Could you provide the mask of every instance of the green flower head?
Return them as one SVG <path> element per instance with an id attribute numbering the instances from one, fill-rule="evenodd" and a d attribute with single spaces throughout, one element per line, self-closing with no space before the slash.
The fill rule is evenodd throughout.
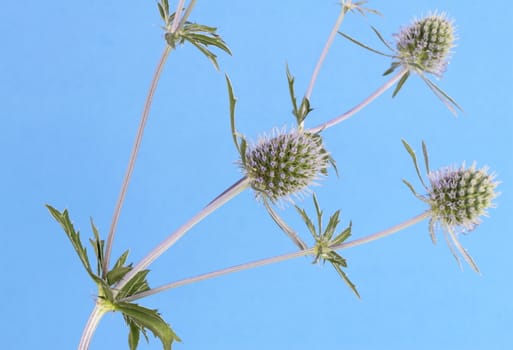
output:
<path id="1" fill-rule="evenodd" d="M 451 54 L 451 50 L 454 46 L 455 36 L 455 31 L 453 21 L 447 17 L 445 13 L 439 14 L 435 12 L 420 19 L 414 20 L 412 24 L 404 28 L 397 34 L 395 34 L 397 54 L 400 64 L 420 73 L 424 72 L 431 73 L 439 77 L 445 72 Z"/>
<path id="2" fill-rule="evenodd" d="M 292 201 L 290 195 L 298 197 L 308 191 L 308 186 L 315 184 L 315 180 L 319 179 L 321 175 L 326 175 L 330 157 L 323 145 L 321 135 L 295 130 L 288 131 L 274 129 L 271 135 L 265 135 L 261 137 L 257 144 L 247 149 L 241 165 L 246 175 L 250 179 L 252 187 L 255 191 L 258 199 L 268 199 L 274 203 L 282 199 Z"/>
<path id="3" fill-rule="evenodd" d="M 430 217 L 429 224 L 429 231 L 432 241 L 436 244 L 436 232 L 439 228 L 443 233 L 450 248 L 455 258 L 460 263 L 457 250 L 475 271 L 479 273 L 479 269 L 467 251 L 463 248 L 458 239 L 458 234 L 472 231 L 482 222 L 481 218 L 488 215 L 488 209 L 494 207 L 493 200 L 498 196 L 497 187 L 499 182 L 495 180 L 496 175 L 488 172 L 488 168 L 476 169 L 475 163 L 468 168 L 464 162 L 460 167 L 448 166 L 435 171 L 430 171 L 426 144 L 422 144 L 423 152 L 429 183 L 424 181 L 420 173 L 415 152 L 404 139 L 403 144 L 410 155 L 413 161 L 418 177 L 426 191 L 427 195 L 419 195 L 408 181 L 403 180 L 417 198 L 428 204 L 430 208 L 428 213 Z"/>
<path id="4" fill-rule="evenodd" d="M 431 172 L 427 175 L 431 185 L 426 201 L 430 204 L 432 216 L 430 223 L 430 230 L 433 231 L 435 226 L 440 226 L 443 230 L 457 232 L 467 232 L 472 230 L 481 223 L 481 217 L 488 214 L 487 210 L 494 206 L 492 202 L 497 195 L 496 188 L 498 184 L 494 174 L 489 174 L 487 168 L 476 169 L 474 164 L 470 167 L 466 167 L 464 163 L 461 167 L 446 167 L 434 172 Z"/>

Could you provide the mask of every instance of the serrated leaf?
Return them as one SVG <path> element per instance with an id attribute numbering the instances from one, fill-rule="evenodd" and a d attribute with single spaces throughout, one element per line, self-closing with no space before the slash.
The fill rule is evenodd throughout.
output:
<path id="1" fill-rule="evenodd" d="M 149 290 L 150 289 L 146 279 L 149 270 L 142 270 L 135 274 L 135 276 L 130 279 L 119 291 L 117 298 L 119 300 L 132 295 Z"/>
<path id="2" fill-rule="evenodd" d="M 181 341 L 179 337 L 175 334 L 169 325 L 161 317 L 157 310 L 149 309 L 133 303 L 119 302 L 114 305 L 116 311 L 122 312 L 129 322 L 130 322 L 142 332 L 145 328 L 150 330 L 154 335 L 159 338 L 162 343 L 164 350 L 171 350 L 171 346 L 174 341 Z"/>
<path id="3" fill-rule="evenodd" d="M 360 295 L 357 290 L 356 286 L 351 282 L 347 276 L 342 270 L 340 267 L 334 264 L 332 264 L 335 269 L 340 276 L 344 281 L 350 288 L 358 298 L 361 298 Z"/>
<path id="4" fill-rule="evenodd" d="M 239 154 L 242 158 L 240 147 L 238 142 L 236 126 L 235 119 L 235 109 L 237 100 L 234 95 L 231 81 L 228 75 L 226 73 L 225 76 L 228 91 L 229 101 L 230 119 L 230 123 L 233 141 Z"/>
<path id="5" fill-rule="evenodd" d="M 126 250 L 118 259 L 114 265 L 115 269 L 116 267 L 120 267 L 124 265 L 125 265 L 127 258 L 129 254 L 129 250 Z"/>
<path id="6" fill-rule="evenodd" d="M 348 238 L 351 236 L 351 231 L 352 225 L 351 221 L 346 229 L 345 229 L 330 242 L 331 243 L 330 246 L 336 246 L 342 243 Z"/>
<path id="7" fill-rule="evenodd" d="M 410 72 L 409 71 L 405 71 L 405 72 L 401 77 L 396 86 L 392 95 L 393 99 L 396 96 L 407 80 L 410 74 Z"/>
<path id="8" fill-rule="evenodd" d="M 97 263 L 97 275 L 100 276 L 101 274 L 104 258 L 104 241 L 100 239 L 100 236 L 98 231 L 94 224 L 94 223 L 91 217 L 90 221 L 92 230 L 95 238 L 94 240 L 90 239 L 89 238 L 90 242 L 91 243 L 95 252 Z"/>
<path id="9" fill-rule="evenodd" d="M 315 194 L 315 192 L 312 197 L 313 197 L 313 200 L 316 211 L 318 224 L 318 231 L 319 237 L 322 233 L 322 217 L 323 213 L 322 210 L 321 210 Z"/>
<path id="10" fill-rule="evenodd" d="M 61 213 L 56 209 L 49 205 L 45 205 L 50 212 L 50 213 L 54 218 L 61 226 L 71 242 L 71 243 L 84 267 L 90 276 L 96 283 L 99 277 L 94 274 L 91 268 L 88 257 L 86 248 L 83 247 L 80 237 L 80 233 L 75 230 L 70 220 L 67 209 Z"/>
<path id="11" fill-rule="evenodd" d="M 131 269 L 132 271 L 132 266 L 118 266 L 120 267 L 115 267 L 108 272 L 106 276 L 107 281 L 109 285 L 113 285 L 120 281 Z"/>
<path id="12" fill-rule="evenodd" d="M 295 117 L 298 124 L 298 126 L 301 122 L 299 120 L 299 113 L 297 105 L 297 100 L 295 94 L 294 87 L 294 83 L 295 79 L 293 75 L 290 72 L 288 65 L 286 65 L 286 72 L 290 96 L 293 108 L 292 112 Z"/>
<path id="13" fill-rule="evenodd" d="M 337 226 L 340 222 L 339 216 L 340 214 L 340 210 L 337 210 L 330 218 L 328 224 L 324 233 L 326 240 L 331 240 Z"/>
<path id="14" fill-rule="evenodd" d="M 419 179 L 426 190 L 428 190 L 428 189 L 420 173 L 415 152 L 413 150 L 406 140 L 402 139 L 402 142 L 405 148 L 409 154 L 414 164 L 415 169 Z"/>
<path id="15" fill-rule="evenodd" d="M 296 209 L 302 218 L 305 223 L 307 227 L 314 237 L 317 237 L 317 233 L 315 228 L 311 220 L 308 216 L 305 210 L 296 206 L 295 207 Z"/>

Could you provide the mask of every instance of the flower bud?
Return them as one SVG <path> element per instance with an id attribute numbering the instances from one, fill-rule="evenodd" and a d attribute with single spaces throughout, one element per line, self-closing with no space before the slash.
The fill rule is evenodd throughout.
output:
<path id="1" fill-rule="evenodd" d="M 281 199 L 291 200 L 289 196 L 293 194 L 299 196 L 308 190 L 308 186 L 314 184 L 315 180 L 319 178 L 319 174 L 326 174 L 330 158 L 323 146 L 321 135 L 295 130 L 289 132 L 274 130 L 271 136 L 263 136 L 256 145 L 247 149 L 245 157 L 241 163 L 246 175 L 251 181 L 251 186 L 255 190 L 257 198 L 267 198 L 274 203 Z"/>
<path id="2" fill-rule="evenodd" d="M 400 63 L 405 66 L 416 71 L 431 73 L 440 76 L 445 72 L 455 40 L 455 30 L 453 24 L 453 20 L 449 19 L 444 13 L 441 14 L 433 13 L 421 19 L 416 20 L 411 24 L 400 31 L 395 37 L 397 42 L 396 47 Z"/>

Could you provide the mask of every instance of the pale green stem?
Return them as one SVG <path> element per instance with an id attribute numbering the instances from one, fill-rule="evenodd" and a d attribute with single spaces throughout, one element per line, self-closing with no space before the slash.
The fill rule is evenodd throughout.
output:
<path id="1" fill-rule="evenodd" d="M 150 264 L 167 250 L 187 232 L 193 227 L 213 212 L 250 186 L 250 181 L 247 177 L 243 177 L 224 192 L 207 205 L 204 209 L 199 212 L 187 222 L 170 235 L 148 254 L 128 273 L 124 277 L 115 287 L 116 291 L 120 289 L 133 277 L 139 272 L 147 268 Z"/>
<path id="2" fill-rule="evenodd" d="M 314 251 L 315 247 L 309 249 L 281 255 L 273 257 L 242 264 L 211 272 L 173 282 L 123 299 L 123 301 L 129 302 L 162 292 L 167 290 L 185 285 L 220 276 L 236 272 L 250 269 L 292 259 L 303 256 L 314 255 Z M 387 229 L 371 235 L 335 246 L 329 248 L 333 250 L 340 250 L 365 244 L 385 237 L 395 233 L 420 222 L 431 216 L 430 210 L 425 212 L 402 223 Z"/>
<path id="3" fill-rule="evenodd" d="M 158 64 L 151 83 L 148 93 L 135 140 L 129 162 L 122 185 L 120 193 L 117 201 L 109 231 L 108 237 L 106 242 L 104 259 L 102 269 L 103 276 L 106 276 L 109 266 L 109 262 L 115 233 L 121 210 L 134 167 L 142 139 L 145 127 L 149 114 L 155 91 L 164 66 L 171 49 L 170 47 L 166 45 Z"/>
<path id="4" fill-rule="evenodd" d="M 387 82 L 364 100 L 362 102 L 341 115 L 318 126 L 308 130 L 308 132 L 315 133 L 322 131 L 331 127 L 343 121 L 348 119 L 355 114 L 361 110 L 382 94 L 390 88 L 404 76 L 408 71 L 406 68 L 403 68 Z"/>
<path id="5" fill-rule="evenodd" d="M 88 350 L 91 341 L 94 333 L 103 315 L 108 311 L 104 308 L 97 302 L 91 313 L 85 326 L 79 343 L 78 350 Z"/>
<path id="6" fill-rule="evenodd" d="M 350 0 L 349 3 L 342 5 L 342 9 L 331 32 L 323 49 L 317 63 L 311 78 L 307 89 L 305 95 L 304 94 L 305 99 L 310 99 L 315 83 L 320 71 L 322 65 L 325 59 L 335 37 L 348 9 L 348 5 L 350 5 Z"/>

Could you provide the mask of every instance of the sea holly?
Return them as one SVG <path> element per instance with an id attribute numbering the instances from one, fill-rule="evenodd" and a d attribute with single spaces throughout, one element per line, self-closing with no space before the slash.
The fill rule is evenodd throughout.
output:
<path id="1" fill-rule="evenodd" d="M 149 90 L 133 150 L 115 209 L 109 233 L 105 242 L 101 239 L 99 231 L 91 220 L 93 236 L 90 240 L 96 261 L 91 263 L 87 252 L 65 209 L 63 213 L 48 205 L 48 210 L 66 233 L 87 273 L 99 288 L 96 303 L 82 334 L 79 350 L 87 350 L 100 318 L 107 312 L 121 312 L 129 330 L 128 343 L 131 350 L 137 349 L 141 334 L 148 340 L 148 330 L 160 339 L 164 350 L 170 350 L 174 341 L 181 341 L 157 310 L 144 307 L 133 301 L 173 288 L 226 274 L 303 256 L 313 256 L 313 263 L 330 263 L 356 296 L 360 297 L 355 285 L 350 281 L 345 271 L 348 263 L 337 251 L 365 244 L 395 233 L 427 219 L 432 240 L 436 241 L 435 230 L 442 230 L 454 255 L 458 259 L 455 249 L 478 271 L 474 262 L 457 240 L 457 235 L 474 229 L 493 204 L 498 183 L 487 168 L 476 169 L 475 165 L 443 168 L 433 172 L 429 168 L 426 145 L 422 145 L 427 176 L 426 182 L 421 176 L 415 153 L 405 140 L 403 143 L 411 157 L 426 194 L 418 194 L 410 183 L 403 180 L 416 197 L 429 205 L 428 210 L 404 222 L 376 233 L 349 241 L 352 224 L 339 231 L 340 211 L 333 212 L 324 228 L 322 211 L 314 192 L 315 219 L 311 219 L 305 210 L 294 205 L 315 241 L 310 248 L 273 207 L 287 201 L 294 204 L 296 199 L 311 193 L 313 185 L 328 174 L 329 164 L 338 172 L 334 160 L 326 148 L 321 132 L 356 114 L 387 90 L 395 86 L 394 97 L 412 73 L 418 74 L 434 92 L 452 111 L 459 107 L 456 102 L 427 78 L 428 73 L 440 78 L 446 68 L 456 37 L 452 20 L 444 14 L 433 13 L 415 21 L 395 35 L 395 46 L 386 42 L 381 34 L 373 28 L 379 39 L 394 54 L 386 54 L 373 49 L 342 33 L 346 38 L 372 51 L 392 58 L 392 63 L 385 75 L 395 72 L 389 80 L 360 103 L 337 117 L 312 128 L 305 128 L 306 118 L 312 110 L 311 96 L 320 68 L 346 14 L 350 12 L 379 13 L 362 6 L 365 2 L 342 1 L 339 15 L 318 60 L 305 93 L 300 99 L 296 97 L 294 77 L 287 66 L 286 73 L 289 93 L 296 125 L 289 128 L 275 128 L 252 144 L 236 129 L 235 120 L 236 99 L 229 76 L 225 75 L 228 92 L 231 135 L 239 156 L 238 163 L 244 175 L 163 240 L 137 264 L 127 263 L 129 251 L 124 251 L 111 268 L 109 263 L 117 222 L 131 176 L 157 84 L 169 53 L 179 45 L 189 42 L 198 49 L 218 68 L 217 56 L 210 50 L 213 46 L 231 55 L 230 50 L 214 27 L 193 23 L 188 20 L 196 1 L 178 0 L 175 12 L 171 12 L 168 0 L 160 0 L 157 5 L 164 24 L 166 46 L 159 62 Z M 253 189 L 255 196 L 281 230 L 289 236 L 299 250 L 281 255 L 237 265 L 176 281 L 151 289 L 147 280 L 150 265 L 193 227 L 247 188 Z"/>
<path id="2" fill-rule="evenodd" d="M 372 29 L 379 39 L 393 54 L 387 54 L 366 45 L 344 33 L 338 33 L 358 45 L 370 51 L 393 59 L 391 65 L 382 75 L 387 75 L 400 68 L 403 73 L 394 91 L 392 96 L 396 96 L 412 72 L 420 76 L 437 97 L 445 104 L 452 113 L 456 115 L 456 109 L 462 110 L 456 101 L 425 75 L 432 74 L 440 79 L 446 70 L 456 38 L 454 23 L 445 13 L 438 13 L 434 12 L 414 21 L 409 25 L 401 29 L 399 33 L 394 35 L 395 43 L 395 48 L 385 40 L 381 33 L 374 26 Z"/>
<path id="3" fill-rule="evenodd" d="M 444 167 L 434 171 L 430 171 L 427 147 L 423 141 L 422 146 L 424 162 L 429 182 L 423 180 L 420 172 L 415 153 L 409 144 L 403 139 L 403 144 L 412 159 L 418 177 L 427 194 L 421 196 L 408 181 L 402 180 L 417 198 L 429 205 L 430 209 L 429 231 L 432 241 L 436 244 L 436 230 L 440 229 L 443 233 L 450 249 L 456 259 L 460 263 L 456 250 L 460 253 L 467 262 L 478 273 L 478 267 L 468 252 L 463 248 L 458 239 L 458 234 L 473 231 L 481 222 L 481 218 L 488 215 L 488 209 L 494 207 L 493 201 L 499 194 L 496 190 L 499 183 L 495 180 L 496 175 L 489 172 L 487 167 L 476 169 L 475 163 L 469 167 L 464 163 L 460 166 L 452 166 Z"/>

